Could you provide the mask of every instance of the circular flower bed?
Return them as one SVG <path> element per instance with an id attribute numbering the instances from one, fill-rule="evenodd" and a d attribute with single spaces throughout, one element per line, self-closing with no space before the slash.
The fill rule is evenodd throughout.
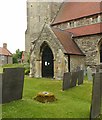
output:
<path id="1" fill-rule="evenodd" d="M 49 92 L 39 92 L 35 98 L 34 99 L 40 102 L 44 103 L 48 102 L 52 102 L 56 100 L 57 100 L 54 95 L 53 93 Z"/>

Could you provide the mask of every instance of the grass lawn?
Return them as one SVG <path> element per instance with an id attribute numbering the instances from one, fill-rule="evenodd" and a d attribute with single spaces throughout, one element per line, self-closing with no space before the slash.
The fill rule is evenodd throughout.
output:
<path id="1" fill-rule="evenodd" d="M 46 79 L 43 78 L 43 79 L 30 78 L 26 77 L 24 83 L 23 99 L 21 100 L 20 100 L 5 104 L 2 107 L 2 117 L 5 118 L 89 118 L 90 108 L 91 103 L 92 83 L 90 82 L 85 81 L 83 85 L 77 86 L 68 90 L 64 91 L 61 90 L 62 86 L 62 81 L 58 80 Z M 50 103 L 41 103 L 34 100 L 33 99 L 39 91 L 40 92 L 43 91 L 53 92 L 58 100 L 54 102 Z"/>

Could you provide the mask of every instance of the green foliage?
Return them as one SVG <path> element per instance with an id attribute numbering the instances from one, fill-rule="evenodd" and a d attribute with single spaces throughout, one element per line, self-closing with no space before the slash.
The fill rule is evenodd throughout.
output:
<path id="1" fill-rule="evenodd" d="M 85 81 L 83 85 L 77 86 L 68 90 L 64 91 L 61 90 L 62 86 L 62 81 L 58 80 L 46 79 L 45 78 L 39 79 L 26 77 L 24 81 L 24 85 L 23 96 L 22 100 L 20 100 L 5 104 L 2 107 L 2 112 L 3 118 L 89 118 L 91 102 L 92 90 L 92 83 L 87 81 Z M 53 92 L 57 99 L 57 101 L 50 103 L 41 103 L 33 99 L 37 94 L 38 92 L 42 92 L 45 91 Z"/>
<path id="2" fill-rule="evenodd" d="M 30 53 L 28 53 L 27 56 L 27 62 L 30 63 Z"/>
<path id="3" fill-rule="evenodd" d="M 25 75 L 29 75 L 30 71 L 30 65 L 31 64 L 27 63 L 23 65 L 25 69 Z"/>
<path id="4" fill-rule="evenodd" d="M 25 75 L 29 75 L 30 71 L 30 69 L 26 69 L 25 71 Z"/>
<path id="5" fill-rule="evenodd" d="M 17 49 L 15 54 L 13 54 L 13 63 L 19 63 L 19 59 L 20 61 L 22 57 L 22 51 L 21 51 L 18 49 Z"/>

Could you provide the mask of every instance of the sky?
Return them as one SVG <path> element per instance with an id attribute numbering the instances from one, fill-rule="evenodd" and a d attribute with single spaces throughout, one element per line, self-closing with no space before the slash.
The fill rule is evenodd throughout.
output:
<path id="1" fill-rule="evenodd" d="M 0 0 L 0 47 L 2 47 L 3 43 L 7 43 L 7 46 L 9 50 L 13 53 L 15 53 L 16 50 L 19 49 L 22 51 L 26 50 L 25 49 L 25 32 L 27 28 L 27 24 L 26 9 L 27 11 L 26 6 L 26 0 Z M 39 0 L 40 2 L 47 1 L 51 2 L 52 1 L 59 1 L 57 0 Z M 88 0 L 89 1 L 91 2 L 92 1 L 101 1 L 99 0 Z M 79 0 L 72 0 L 75 1 L 81 1 Z M 29 2 L 33 0 L 28 0 Z M 82 0 L 85 1 L 83 2 L 87 1 L 87 0 Z M 58 0 L 60 1 L 62 0 Z"/>
<path id="2" fill-rule="evenodd" d="M 22 51 L 26 50 L 25 49 L 25 32 L 27 27 L 25 26 L 27 26 L 26 13 L 26 0 L 0 0 L 0 47 L 2 47 L 3 43 L 7 43 L 7 48 L 11 51 L 9 52 L 15 53 L 16 50 L 19 49 Z"/>

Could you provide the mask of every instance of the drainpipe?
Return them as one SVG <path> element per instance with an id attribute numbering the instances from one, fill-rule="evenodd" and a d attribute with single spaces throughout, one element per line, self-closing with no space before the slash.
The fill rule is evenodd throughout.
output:
<path id="1" fill-rule="evenodd" d="M 68 69 L 70 73 L 70 55 L 68 53 Z"/>

